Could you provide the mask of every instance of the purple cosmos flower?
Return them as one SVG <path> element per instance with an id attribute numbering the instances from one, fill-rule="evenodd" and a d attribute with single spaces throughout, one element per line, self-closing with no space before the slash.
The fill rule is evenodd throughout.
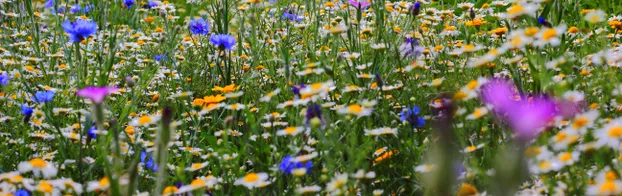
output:
<path id="1" fill-rule="evenodd" d="M 104 100 L 106 96 L 117 91 L 119 89 L 115 87 L 86 87 L 82 89 L 81 89 L 76 92 L 76 95 L 81 96 L 81 97 L 90 99 L 93 103 L 98 104 L 99 104 Z"/>
<path id="2" fill-rule="evenodd" d="M 79 19 L 77 21 L 72 23 L 68 20 L 67 20 L 61 24 L 64 30 L 68 35 L 69 33 L 70 41 L 73 42 L 79 42 L 83 40 L 93 34 L 97 31 L 97 26 L 96 22 Z"/>
<path id="3" fill-rule="evenodd" d="M 231 50 L 234 45 L 236 44 L 236 40 L 234 36 L 226 34 L 215 34 L 210 37 L 210 41 L 213 45 L 217 47 L 221 50 Z"/>
<path id="4" fill-rule="evenodd" d="M 192 34 L 199 35 L 205 35 L 209 33 L 209 23 L 202 18 L 198 18 L 193 20 L 189 22 L 189 28 L 192 33 Z"/>
<path id="5" fill-rule="evenodd" d="M 304 163 L 294 161 L 292 156 L 288 155 L 284 157 L 279 165 L 279 170 L 283 171 L 287 174 L 291 174 L 292 170 L 302 168 L 306 168 L 308 173 L 309 171 L 309 169 L 312 168 L 312 161 L 308 161 Z"/>
<path id="6" fill-rule="evenodd" d="M 349 0 L 348 3 L 354 7 L 358 9 L 365 9 L 371 5 L 371 3 L 367 1 L 351 0 Z"/>
<path id="7" fill-rule="evenodd" d="M 34 97 L 32 97 L 33 101 L 37 103 L 44 103 L 52 101 L 54 97 L 55 93 L 52 91 L 38 91 L 40 92 L 36 92 Z"/>
<path id="8" fill-rule="evenodd" d="M 6 86 L 8 84 L 10 77 L 10 76 L 4 74 L 0 74 L 0 83 L 2 86 Z"/>
<path id="9" fill-rule="evenodd" d="M 533 96 L 528 99 L 522 99 L 518 100 L 515 98 L 517 94 L 514 90 L 514 85 L 508 81 L 504 80 L 493 79 L 488 83 L 482 86 L 481 95 L 481 99 L 486 103 L 493 106 L 493 111 L 509 123 L 509 125 L 521 140 L 526 141 L 533 139 L 539 133 L 541 129 L 546 127 L 556 116 L 560 115 L 558 103 L 554 99 L 550 98 L 545 95 L 537 95 Z"/>

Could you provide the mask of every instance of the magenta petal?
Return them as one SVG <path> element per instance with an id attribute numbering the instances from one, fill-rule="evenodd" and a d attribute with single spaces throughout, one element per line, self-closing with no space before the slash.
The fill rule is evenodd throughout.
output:
<path id="1" fill-rule="evenodd" d="M 482 86 L 481 91 L 481 97 L 484 102 L 488 104 L 492 105 L 494 110 L 500 113 L 505 113 L 510 111 L 517 106 L 518 102 L 514 99 L 515 93 L 513 90 L 515 85 L 505 80 L 493 80 Z"/>
<path id="2" fill-rule="evenodd" d="M 76 95 L 89 99 L 96 104 L 100 104 L 105 98 L 108 95 L 117 91 L 119 89 L 115 87 L 86 87 L 82 89 L 81 89 L 76 92 Z"/>
<path id="3" fill-rule="evenodd" d="M 548 98 L 542 97 L 534 97 L 530 102 L 522 101 L 517 102 L 517 106 L 513 108 L 508 114 L 508 120 L 512 128 L 520 139 L 525 140 L 530 140 L 537 136 L 542 128 L 545 128 L 558 114 L 556 105 L 554 101 Z"/>

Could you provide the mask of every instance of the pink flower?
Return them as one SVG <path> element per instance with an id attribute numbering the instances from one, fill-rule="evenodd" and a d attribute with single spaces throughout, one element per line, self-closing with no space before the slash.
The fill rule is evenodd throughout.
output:
<path id="1" fill-rule="evenodd" d="M 105 98 L 108 95 L 117 91 L 119 89 L 115 87 L 96 87 L 91 86 L 78 90 L 75 94 L 84 98 L 88 98 L 89 99 L 96 104 L 100 104 Z"/>
<path id="2" fill-rule="evenodd" d="M 527 99 L 515 99 L 517 94 L 514 85 L 510 81 L 494 79 L 482 86 L 480 98 L 487 104 L 492 105 L 494 112 L 508 123 L 519 139 L 525 141 L 531 140 L 550 124 L 556 116 L 563 114 L 564 116 L 571 115 L 569 111 L 561 112 L 560 111 L 560 103 L 554 99 L 550 98 L 545 95 L 539 95 L 533 96 Z M 561 106 L 566 107 L 565 104 Z"/>
<path id="3" fill-rule="evenodd" d="M 348 3 L 358 9 L 364 9 L 370 6 L 371 4 L 370 2 L 366 1 L 353 0 L 349 0 Z"/>

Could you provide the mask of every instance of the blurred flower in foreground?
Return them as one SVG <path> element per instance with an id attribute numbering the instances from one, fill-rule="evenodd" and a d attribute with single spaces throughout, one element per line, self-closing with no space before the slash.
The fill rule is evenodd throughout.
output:
<path id="1" fill-rule="evenodd" d="M 506 80 L 493 80 L 483 86 L 481 97 L 484 102 L 493 106 L 493 111 L 504 118 L 520 139 L 527 141 L 532 139 L 539 133 L 541 129 L 547 126 L 553 119 L 555 117 L 559 115 L 558 104 L 553 98 L 550 98 L 545 95 L 534 95 L 527 99 L 527 98 L 516 99 L 516 94 L 514 91 L 514 85 Z"/>
<path id="2" fill-rule="evenodd" d="M 358 9 L 365 9 L 371 5 L 371 3 L 367 1 L 353 0 L 349 0 L 348 3 Z"/>
<path id="3" fill-rule="evenodd" d="M 78 96 L 90 99 L 93 103 L 98 104 L 99 104 L 104 100 L 106 96 L 117 91 L 119 89 L 115 87 L 85 87 L 85 88 L 78 90 L 76 93 Z"/>

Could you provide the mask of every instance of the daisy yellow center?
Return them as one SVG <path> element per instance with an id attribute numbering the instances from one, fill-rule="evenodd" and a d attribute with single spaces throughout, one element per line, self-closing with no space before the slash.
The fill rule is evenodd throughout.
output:
<path id="1" fill-rule="evenodd" d="M 605 177 L 606 180 L 609 181 L 613 181 L 613 180 L 617 179 L 617 176 L 615 172 L 611 171 L 607 171 Z"/>
<path id="2" fill-rule="evenodd" d="M 198 169 L 202 167 L 203 165 L 200 163 L 195 163 L 190 167 L 193 169 Z"/>
<path id="3" fill-rule="evenodd" d="M 38 168 L 42 168 L 46 166 L 46 162 L 42 159 L 38 158 L 34 158 L 36 159 L 33 159 L 29 161 L 32 166 Z"/>
<path id="4" fill-rule="evenodd" d="M 238 104 L 234 104 L 230 106 L 232 107 L 230 108 L 234 109 L 238 109 L 239 108 Z"/>
<path id="5" fill-rule="evenodd" d="M 249 182 L 254 182 L 259 180 L 259 176 L 255 173 L 250 173 L 248 174 L 244 177 L 244 181 Z"/>
<path id="6" fill-rule="evenodd" d="M 602 193 L 608 193 L 616 190 L 617 188 L 614 182 L 610 181 L 606 181 L 606 182 L 602 184 L 599 188 L 599 192 Z"/>
<path id="7" fill-rule="evenodd" d="M 508 12 L 506 13 L 511 14 L 519 14 L 523 12 L 524 12 L 524 10 L 523 6 L 519 5 L 515 5 L 508 8 Z"/>
<path id="8" fill-rule="evenodd" d="M 53 191 L 53 189 L 52 185 L 46 182 L 44 182 L 40 184 L 39 185 L 38 189 L 42 192 L 49 193 L 50 195 Z"/>
<path id="9" fill-rule="evenodd" d="M 98 182 L 101 187 L 104 187 L 108 185 L 109 183 L 109 179 L 106 177 L 103 178 Z"/>
<path id="10" fill-rule="evenodd" d="M 557 134 L 555 138 L 556 138 L 556 142 L 560 142 L 564 140 L 566 137 L 567 139 L 567 133 L 563 132 L 561 132 Z"/>
<path id="11" fill-rule="evenodd" d="M 541 163 L 540 161 L 539 168 L 545 169 L 550 168 L 551 165 L 550 164 L 548 161 L 542 161 Z"/>
<path id="12" fill-rule="evenodd" d="M 467 85 L 467 87 L 471 90 L 475 89 L 476 86 L 477 88 L 477 81 L 474 80 L 470 81 Z"/>
<path id="13" fill-rule="evenodd" d="M 586 118 L 584 117 L 580 117 L 573 122 L 573 127 L 576 128 L 580 128 L 585 126 L 590 121 Z"/>
<path id="14" fill-rule="evenodd" d="M 169 186 L 165 188 L 163 192 L 163 194 L 170 194 L 174 193 L 178 191 L 178 188 L 174 186 Z"/>
<path id="15" fill-rule="evenodd" d="M 11 181 L 16 182 L 22 182 L 24 178 L 24 177 L 20 175 L 16 175 L 12 177 L 11 180 Z"/>
<path id="16" fill-rule="evenodd" d="M 285 130 L 286 133 L 291 134 L 295 132 L 296 132 L 297 128 L 295 127 L 287 127 Z"/>
<path id="17" fill-rule="evenodd" d="M 467 44 L 469 45 L 466 45 L 464 46 L 464 50 L 468 51 L 472 51 L 476 48 L 475 47 L 474 45 Z"/>
<path id="18" fill-rule="evenodd" d="M 570 160 L 571 160 L 572 156 L 570 153 L 563 153 L 560 157 L 559 159 L 564 162 L 566 162 Z"/>
<path id="19" fill-rule="evenodd" d="M 191 184 L 193 186 L 200 186 L 205 184 L 205 181 L 200 179 L 196 179 L 192 181 Z"/>
<path id="20" fill-rule="evenodd" d="M 548 29 L 543 33 L 542 38 L 544 40 L 548 40 L 552 38 L 557 36 L 557 31 L 554 29 Z"/>
<path id="21" fill-rule="evenodd" d="M 138 123 L 139 125 L 143 125 L 151 122 L 152 120 L 150 116 L 145 115 L 143 116 L 138 119 Z"/>
<path id="22" fill-rule="evenodd" d="M 608 133 L 609 133 L 610 136 L 614 137 L 618 137 L 622 136 L 622 126 L 615 126 L 617 127 L 610 128 Z"/>
<path id="23" fill-rule="evenodd" d="M 476 148 L 476 146 L 469 146 L 468 148 L 467 146 L 467 151 L 474 151 Z"/>
<path id="24" fill-rule="evenodd" d="M 363 111 L 361 106 L 357 104 L 353 104 L 355 105 L 351 105 L 348 107 L 348 111 L 352 112 L 353 113 L 361 113 Z"/>
<path id="25" fill-rule="evenodd" d="M 320 83 L 316 83 L 315 85 L 314 83 L 311 87 L 312 90 L 317 90 L 321 89 L 323 85 Z"/>

